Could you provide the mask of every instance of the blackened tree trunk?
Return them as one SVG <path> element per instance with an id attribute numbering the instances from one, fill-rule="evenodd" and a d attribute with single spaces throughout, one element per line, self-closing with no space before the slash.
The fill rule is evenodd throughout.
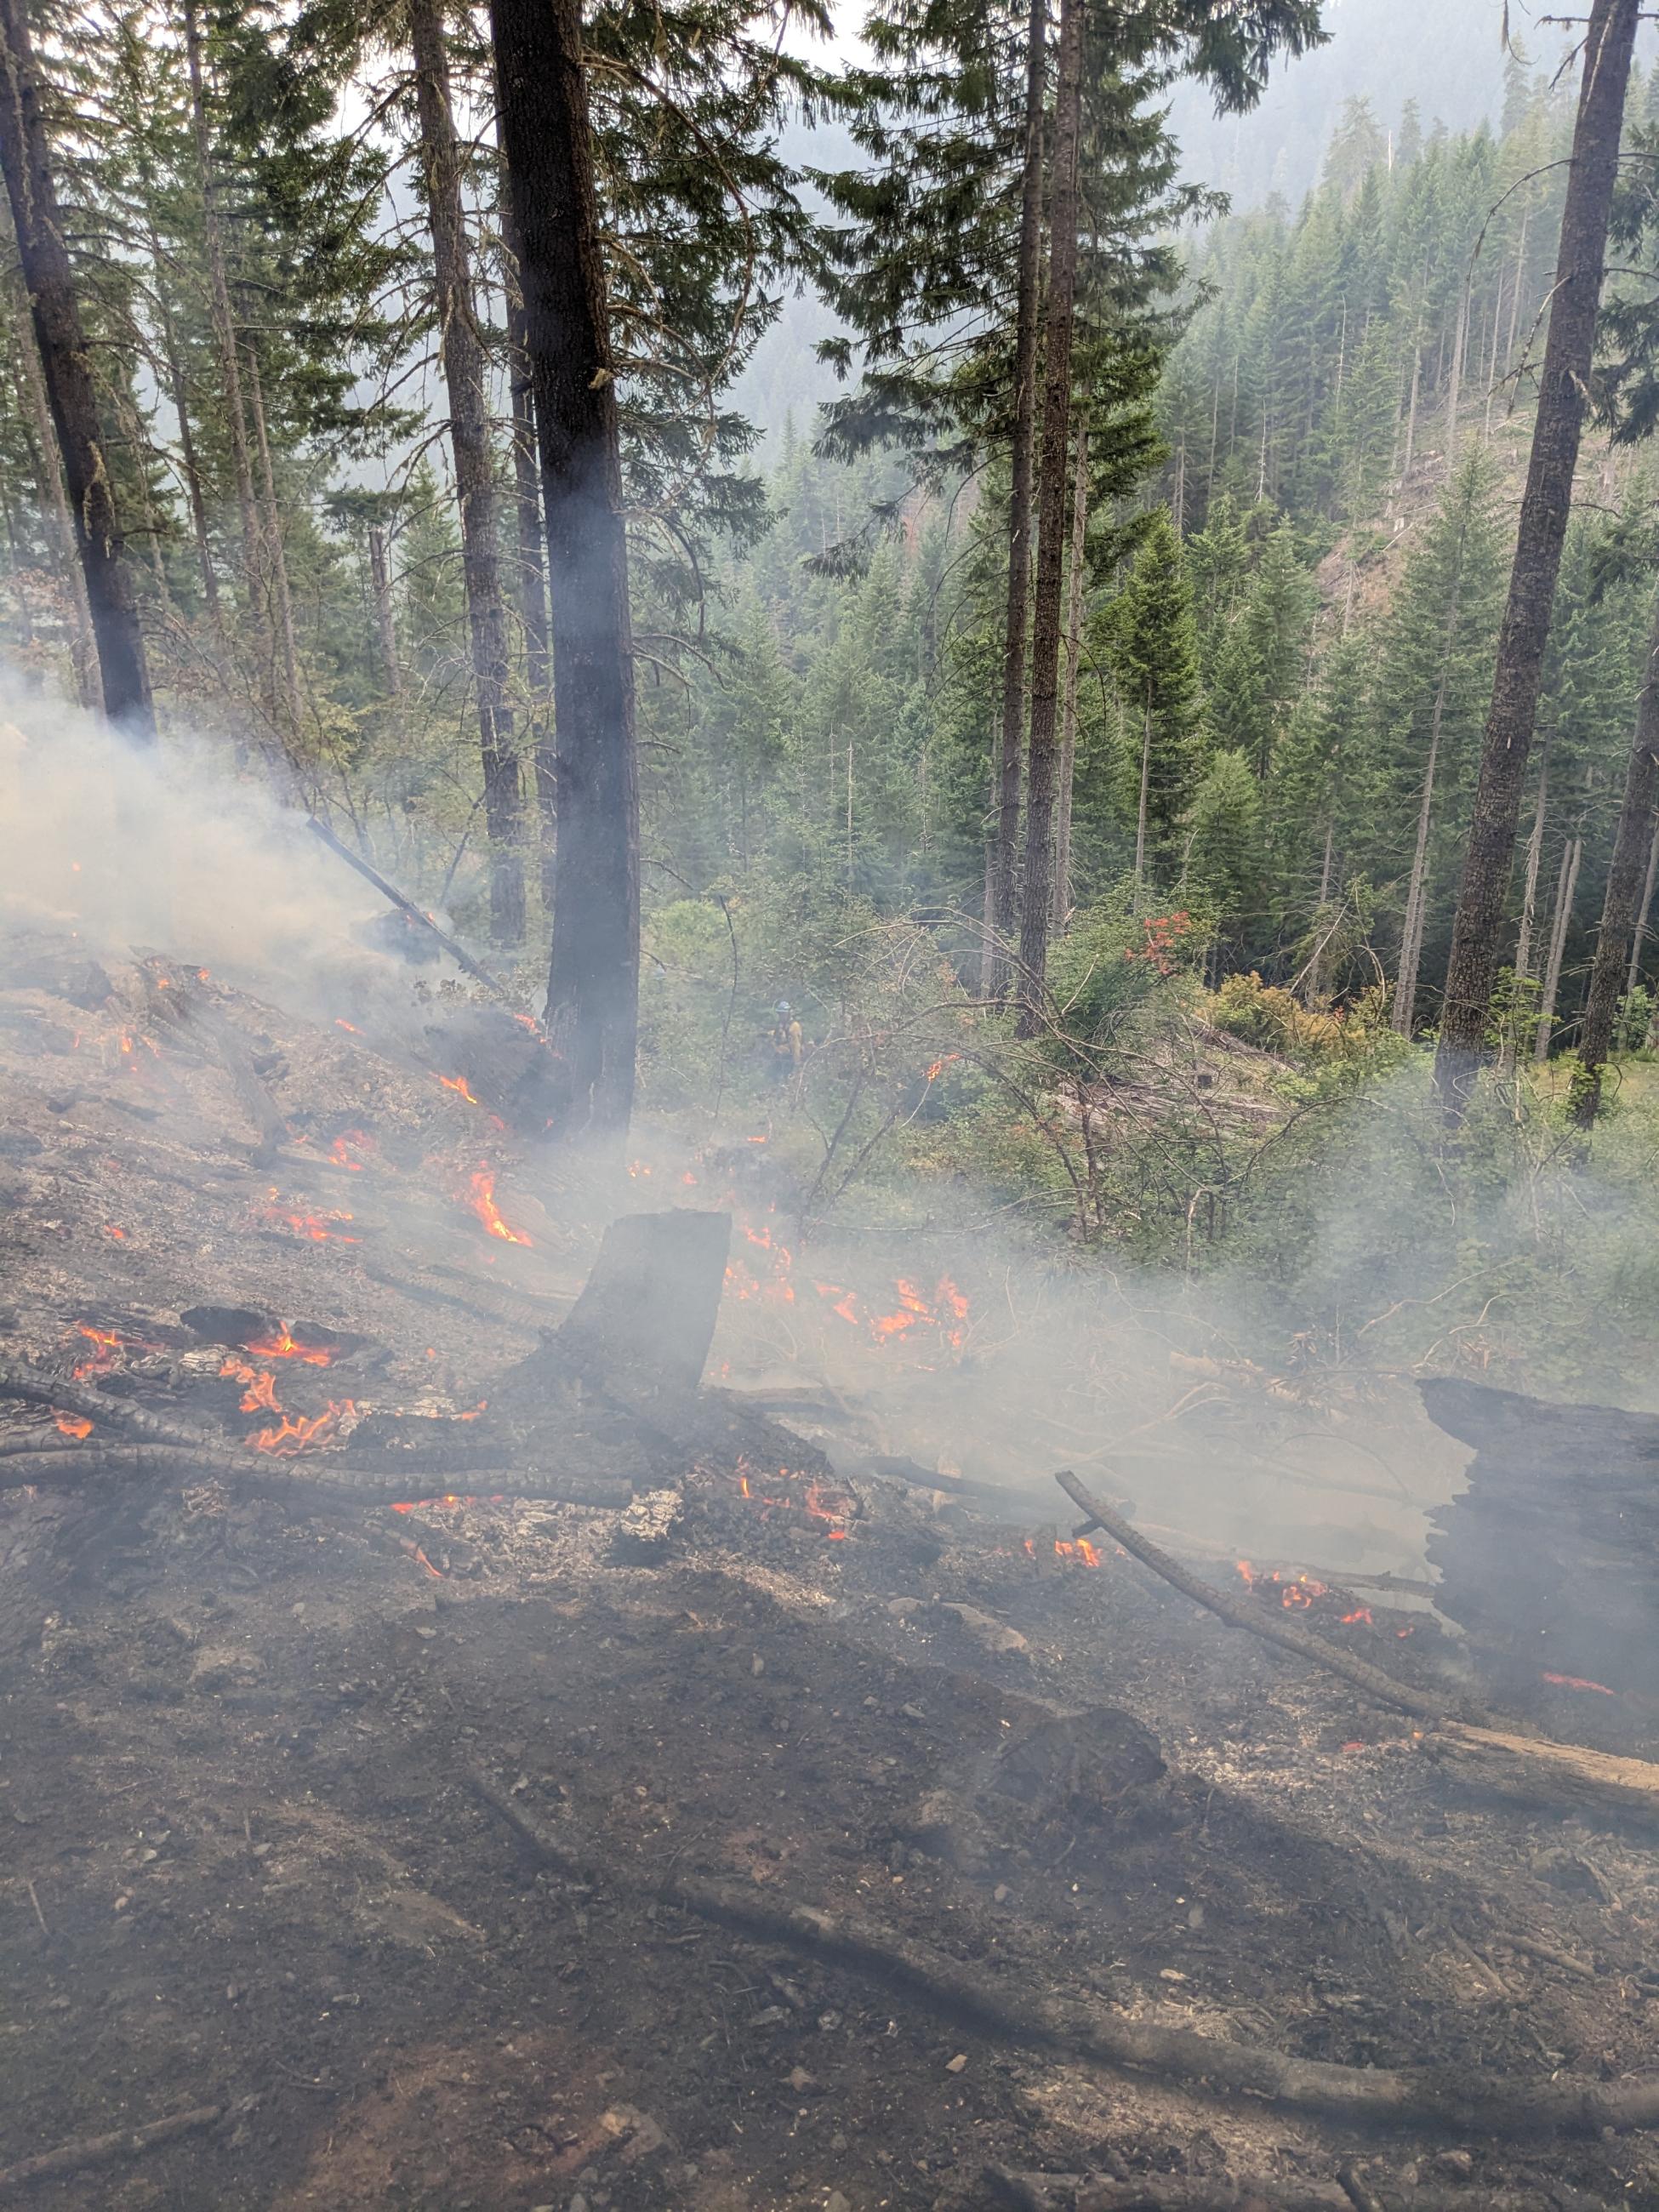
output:
<path id="1" fill-rule="evenodd" d="M 1651 839 L 1650 828 L 1656 797 L 1659 797 L 1659 600 L 1656 597 L 1620 819 L 1605 893 L 1600 930 L 1578 1048 L 1581 1073 L 1573 1097 L 1573 1119 L 1583 1128 L 1592 1126 L 1600 1107 L 1603 1070 L 1613 1047 L 1614 1027 L 1638 922 Z"/>
<path id="2" fill-rule="evenodd" d="M 449 406 L 451 441 L 461 526 L 463 565 L 490 854 L 491 936 L 501 945 L 520 943 L 525 931 L 521 788 L 508 696 L 508 637 L 501 576 L 495 490 L 486 390 L 485 356 L 477 319 L 462 194 L 461 149 L 453 119 L 441 0 L 409 0 L 408 18 L 415 68 L 422 166 L 434 252 L 434 295 Z"/>
<path id="3" fill-rule="evenodd" d="M 1043 370 L 1044 384 L 1039 485 L 1024 858 L 1019 946 L 1020 1032 L 1030 1035 L 1036 1028 L 1049 932 L 1054 861 L 1053 819 L 1058 764 L 1057 719 L 1064 555 L 1068 526 L 1068 466 L 1075 297 L 1078 261 L 1079 177 L 1084 0 L 1062 0 L 1055 97 L 1055 140 Z"/>
<path id="4" fill-rule="evenodd" d="M 83 574 L 64 481 L 60 452 L 43 375 L 39 349 L 33 336 L 28 296 L 20 272 L 9 280 L 9 302 L 15 328 L 15 359 L 19 396 L 38 456 L 38 488 L 55 570 L 70 603 L 73 622 L 72 661 L 79 703 L 88 709 L 96 707 L 99 689 L 95 653 Z"/>
<path id="5" fill-rule="evenodd" d="M 580 0 L 491 0 L 501 134 L 518 235 L 532 400 L 544 492 L 551 607 L 559 841 L 547 1023 L 569 1082 L 570 1127 L 617 1133 L 631 1114 L 636 1051 L 639 944 L 638 791 L 632 643 L 615 381 L 581 45 Z"/>
<path id="6" fill-rule="evenodd" d="M 988 860 L 989 924 L 982 980 L 989 988 L 1003 988 L 1007 981 L 1008 951 L 1018 919 L 1018 850 L 1031 551 L 1042 216 L 1042 173 L 1048 0 L 1030 0 L 1027 38 L 1025 133 L 1016 297 L 1015 416 L 1011 474 L 1010 533 L 1001 703 L 994 780 L 993 820 Z"/>
<path id="7" fill-rule="evenodd" d="M 504 194 L 500 213 L 507 258 L 509 380 L 517 529 L 520 616 L 523 633 L 526 679 L 532 702 L 532 757 L 534 775 L 541 890 L 544 911 L 551 915 L 556 845 L 556 772 L 551 722 L 550 641 L 541 493 L 518 237 L 508 196 Z"/>
<path id="8" fill-rule="evenodd" d="M 155 741 L 155 715 L 143 635 L 105 455 L 89 354 L 65 240 L 43 111 L 41 84 L 23 0 L 0 0 L 0 159 L 16 232 L 19 257 L 85 584 L 88 608 L 98 653 L 104 708 L 110 719 L 137 740 Z"/>
<path id="9" fill-rule="evenodd" d="M 1577 459 L 1603 274 L 1608 218 L 1640 0 L 1592 0 L 1583 48 L 1583 69 L 1530 459 L 1449 957 L 1436 1079 L 1449 1115 L 1461 1117 L 1481 1061 L 1522 793 Z"/>

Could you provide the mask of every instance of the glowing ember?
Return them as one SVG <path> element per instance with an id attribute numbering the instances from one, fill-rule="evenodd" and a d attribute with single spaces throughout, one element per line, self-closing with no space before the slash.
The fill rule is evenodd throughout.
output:
<path id="1" fill-rule="evenodd" d="M 54 1417 L 57 1428 L 65 1436 L 78 1439 L 83 1438 L 90 1433 L 94 1425 L 90 1419 L 58 1413 Z"/>
<path id="2" fill-rule="evenodd" d="M 335 1018 L 335 1024 L 343 1030 L 355 1035 L 362 1034 L 356 1026 L 343 1018 Z"/>
<path id="3" fill-rule="evenodd" d="M 116 1241 L 125 1241 L 126 1232 L 119 1226 L 106 1224 L 103 1227 L 103 1233 Z"/>
<path id="4" fill-rule="evenodd" d="M 85 1323 L 76 1324 L 76 1334 L 90 1340 L 98 1348 L 93 1358 L 76 1365 L 72 1371 L 74 1378 L 78 1380 L 88 1375 L 108 1371 L 115 1364 L 117 1353 L 129 1347 L 150 1353 L 160 1350 L 159 1346 L 143 1340 L 126 1339 L 115 1333 L 99 1330 Z"/>
<path id="5" fill-rule="evenodd" d="M 1373 1615 L 1370 1608 L 1361 1606 L 1355 1610 L 1342 1616 L 1340 1625 L 1358 1625 L 1374 1626 Z"/>
<path id="6" fill-rule="evenodd" d="M 1613 1698 L 1618 1693 L 1607 1686 L 1593 1680 L 1556 1673 L 1545 1672 L 1540 1678 L 1547 1683 L 1581 1692 L 1594 1692 Z"/>
<path id="7" fill-rule="evenodd" d="M 244 1349 L 259 1358 L 293 1358 L 309 1365 L 327 1366 L 337 1355 L 333 1348 L 313 1344 L 309 1346 L 294 1337 L 288 1324 L 283 1322 L 274 1336 L 246 1343 Z"/>
<path id="8" fill-rule="evenodd" d="M 442 1086 L 453 1091 L 471 1105 L 478 1106 L 481 1103 L 471 1091 L 465 1078 L 462 1076 L 449 1077 L 439 1076 L 436 1079 Z"/>
<path id="9" fill-rule="evenodd" d="M 364 1160 L 353 1157 L 353 1152 L 373 1149 L 374 1140 L 361 1130 L 353 1130 L 335 1137 L 331 1146 L 330 1156 L 334 1164 L 353 1172 L 362 1172 L 367 1164 Z"/>
<path id="10" fill-rule="evenodd" d="M 896 1309 L 888 1314 L 860 1314 L 857 1293 L 833 1283 L 815 1282 L 814 1288 L 833 1313 L 851 1326 L 864 1328 L 876 1344 L 915 1339 L 918 1332 L 929 1341 L 937 1340 L 953 1350 L 960 1350 L 964 1340 L 970 1300 L 947 1275 L 940 1277 L 931 1298 L 914 1282 L 900 1278 L 895 1282 Z"/>
<path id="11" fill-rule="evenodd" d="M 934 1060 L 927 1070 L 927 1080 L 930 1084 L 936 1080 L 946 1066 L 959 1060 L 962 1055 L 957 1053 L 949 1053 Z"/>
<path id="12" fill-rule="evenodd" d="M 509 1227 L 503 1219 L 495 1203 L 494 1194 L 495 1174 L 487 1167 L 482 1165 L 471 1179 L 471 1203 L 472 1210 L 491 1236 L 514 1244 L 529 1247 L 532 1242 L 527 1236 Z"/>
<path id="13" fill-rule="evenodd" d="M 330 1401 L 325 1413 L 313 1417 L 284 1416 L 281 1428 L 261 1430 L 245 1439 L 250 1448 L 279 1456 L 295 1455 L 310 1446 L 331 1443 L 340 1421 L 356 1416 L 355 1402 L 349 1399 L 343 1401 Z"/>
<path id="14" fill-rule="evenodd" d="M 809 1520 L 823 1524 L 825 1540 L 846 1540 L 849 1532 L 845 1523 L 851 1517 L 851 1502 L 846 1495 L 786 1467 L 779 1468 L 775 1479 L 783 1494 L 774 1494 L 770 1474 L 764 1478 L 768 1488 L 757 1490 L 739 1462 L 737 1475 L 739 1496 L 758 1505 L 763 1520 L 776 1512 L 804 1516 Z"/>

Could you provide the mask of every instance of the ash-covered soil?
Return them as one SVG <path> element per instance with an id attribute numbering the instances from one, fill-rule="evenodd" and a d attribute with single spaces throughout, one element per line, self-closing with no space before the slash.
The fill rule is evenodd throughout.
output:
<path id="1" fill-rule="evenodd" d="M 215 2118 L 12 2191 L 53 2211 L 297 2212 L 303 2207 L 792 2212 L 1111 2203 L 1292 2203 L 1352 2162 L 1383 2204 L 1659 2204 L 1659 2158 L 1643 2135 L 1509 2142 L 1408 2125 L 1379 2132 L 1074 2059 L 955 2017 L 917 1988 L 659 1901 L 657 1892 L 696 1881 L 858 1918 L 964 1964 L 1000 1988 L 1090 1996 L 1130 2016 L 1346 2064 L 1613 2081 L 1652 2063 L 1659 1866 L 1644 1835 L 1475 1798 L 1422 1754 L 1410 1723 L 1203 1615 L 1114 1551 L 1066 1550 L 1065 1500 L 1004 1510 L 869 1472 L 866 1441 L 831 1516 L 768 1479 L 689 1466 L 680 1497 L 641 1534 L 614 1511 L 503 1498 L 414 1509 L 251 1495 L 200 1474 L 0 1492 L 0 2191 L 19 2160 L 194 2109 Z M 439 1079 L 461 1071 L 224 996 L 213 1012 L 244 1030 L 279 1128 L 264 1132 L 246 1066 L 162 1026 L 155 972 L 112 978 L 76 1047 L 72 1003 L 37 984 L 0 1004 L 0 1173 L 5 1177 L 6 1356 L 87 1367 L 91 1387 L 216 1417 L 233 1440 L 324 1408 L 465 1413 L 580 1286 L 604 1212 L 488 1116 Z M 1459 1662 L 1431 1618 L 1331 1592 L 1315 1624 L 1378 1663 L 1425 1681 Z M 353 1338 L 325 1365 L 246 1352 L 280 1414 L 183 1317 L 210 1304 Z M 43 1439 L 50 1415 L 11 1403 L 0 1447 Z M 474 1203 L 479 1171 L 523 1246 L 496 1236 Z M 948 1305 L 927 1284 L 931 1357 L 945 1365 Z"/>

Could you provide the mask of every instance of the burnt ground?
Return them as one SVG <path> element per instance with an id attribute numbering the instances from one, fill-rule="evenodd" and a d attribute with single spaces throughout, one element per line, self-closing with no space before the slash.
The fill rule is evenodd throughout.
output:
<path id="1" fill-rule="evenodd" d="M 0 1494 L 0 2169 L 58 2145 L 207 2106 L 212 2124 L 26 2190 L 41 2208 L 295 2212 L 305 2207 L 792 2212 L 994 2205 L 981 2169 L 1118 2179 L 1127 2205 L 1176 2183 L 1249 2178 L 1270 2205 L 1357 2162 L 1382 2201 L 1659 2205 L 1659 2154 L 1642 2135 L 1513 2143 L 1407 2127 L 1382 2133 L 1079 2062 L 955 2021 L 910 1990 L 647 1898 L 674 1877 L 857 1914 L 1032 1990 L 1089 1995 L 1134 2017 L 1345 2063 L 1612 2081 L 1650 2065 L 1658 1994 L 1659 1863 L 1643 1835 L 1477 1796 L 1419 1753 L 1409 1723 L 1219 1625 L 1115 1554 L 1056 1556 L 1053 1533 L 864 1475 L 833 1522 L 689 1470 L 682 1516 L 653 1547 L 620 1536 L 617 1512 L 502 1498 L 404 1511 L 247 1495 L 193 1471 L 178 1479 Z M 342 1340 L 327 1367 L 253 1357 L 289 1419 L 337 1407 L 462 1413 L 575 1289 L 592 1243 L 592 1197 L 515 1186 L 516 1139 L 491 1134 L 501 1210 L 534 1243 L 498 1250 L 462 1200 L 482 1156 L 471 1108 L 414 1062 L 227 999 L 288 1131 L 273 1157 L 233 1077 L 159 1027 L 141 979 L 114 977 L 76 1047 L 70 1002 L 37 988 L 0 1001 L 0 1122 L 9 1357 L 87 1366 L 96 1388 L 221 1411 L 239 1437 L 241 1380 L 182 1318 L 210 1300 Z M 1312 1607 L 1316 1624 L 1382 1664 L 1427 1680 L 1452 1650 L 1424 1612 L 1341 1622 L 1340 1591 Z M 558 1872 L 484 1802 L 479 1778 L 594 1876 Z M 1549 1722 L 1563 1735 L 1597 1698 L 1564 1692 Z M 51 1427 L 15 1404 L 0 1444 Z"/>

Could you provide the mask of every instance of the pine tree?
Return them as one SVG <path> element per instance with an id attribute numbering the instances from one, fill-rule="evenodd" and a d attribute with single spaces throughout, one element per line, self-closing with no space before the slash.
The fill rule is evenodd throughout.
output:
<path id="1" fill-rule="evenodd" d="M 1097 646 L 1111 667 L 1123 700 L 1127 746 L 1124 766 L 1133 797 L 1128 811 L 1134 824 L 1136 883 L 1169 881 L 1180 859 L 1180 828 L 1190 805 L 1199 770 L 1201 709 L 1192 595 L 1182 550 L 1166 512 L 1153 509 L 1124 588 L 1096 623 Z"/>

